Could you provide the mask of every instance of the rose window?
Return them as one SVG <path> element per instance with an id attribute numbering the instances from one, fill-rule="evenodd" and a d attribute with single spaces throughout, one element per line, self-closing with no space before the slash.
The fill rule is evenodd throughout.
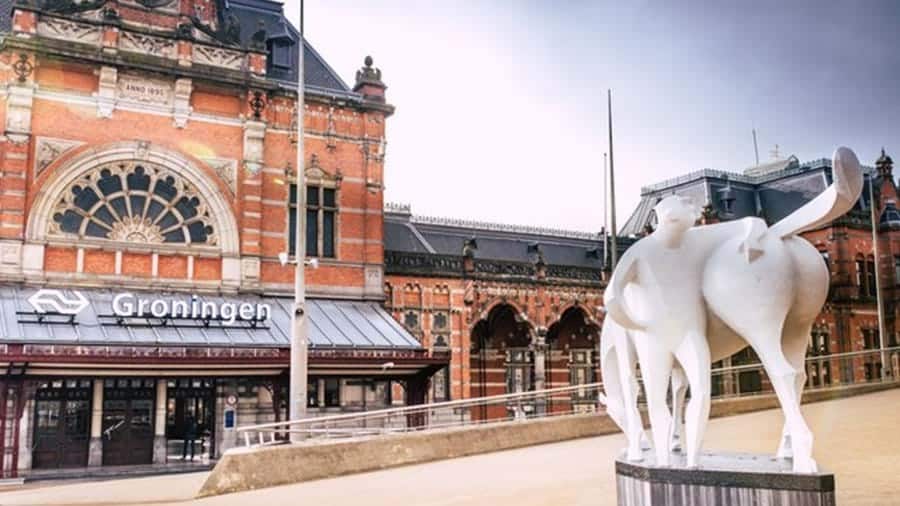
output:
<path id="1" fill-rule="evenodd" d="M 51 224 L 51 232 L 58 235 L 125 242 L 157 244 L 163 243 L 216 245 L 216 237 L 209 212 L 203 200 L 190 183 L 166 168 L 149 163 L 131 162 L 106 166 L 84 175 L 68 186 L 56 207 Z"/>

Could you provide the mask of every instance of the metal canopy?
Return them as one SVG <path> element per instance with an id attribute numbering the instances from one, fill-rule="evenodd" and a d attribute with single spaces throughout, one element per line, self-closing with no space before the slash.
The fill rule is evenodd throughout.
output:
<path id="1" fill-rule="evenodd" d="M 187 321 L 154 317 L 120 318 L 113 315 L 112 301 L 118 291 L 91 289 L 78 290 L 90 303 L 74 317 L 59 315 L 42 315 L 27 301 L 38 289 L 7 285 L 0 287 L 0 343 L 92 344 L 109 345 L 143 345 L 253 347 L 273 347 L 286 348 L 290 346 L 292 299 L 249 295 L 230 297 L 198 295 L 199 302 L 267 304 L 272 308 L 268 320 L 253 323 L 241 322 L 230 326 L 215 320 L 206 323 L 200 319 Z M 309 341 L 312 348 L 423 350 L 422 345 L 376 302 L 321 299 L 308 299 Z M 191 293 L 131 292 L 142 298 L 161 298 L 167 300 L 190 300 Z M 67 296 L 75 296 L 71 290 L 61 290 Z"/>

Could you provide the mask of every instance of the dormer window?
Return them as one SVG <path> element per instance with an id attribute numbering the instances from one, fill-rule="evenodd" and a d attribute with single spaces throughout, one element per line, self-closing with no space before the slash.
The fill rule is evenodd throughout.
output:
<path id="1" fill-rule="evenodd" d="M 291 67 L 291 49 L 293 45 L 290 40 L 284 40 L 274 42 L 271 46 L 271 56 L 272 65 L 276 67 L 287 69 Z"/>

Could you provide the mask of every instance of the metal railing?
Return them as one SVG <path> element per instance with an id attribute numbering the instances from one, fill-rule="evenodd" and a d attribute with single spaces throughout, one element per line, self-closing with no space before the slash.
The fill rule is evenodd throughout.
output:
<path id="1" fill-rule="evenodd" d="M 301 420 L 268 423 L 237 428 L 239 437 L 247 446 L 283 443 L 291 433 L 302 433 L 306 439 L 321 438 L 361 437 L 486 424 L 594 412 L 602 409 L 605 399 L 602 393 L 602 382 L 587 384 L 434 403 L 306 418 Z"/>
<path id="2" fill-rule="evenodd" d="M 239 439 L 246 446 L 281 444 L 287 442 L 290 434 L 301 433 L 304 440 L 373 437 L 394 434 L 545 418 L 584 413 L 605 413 L 605 398 L 600 381 L 585 384 L 546 389 L 368 411 L 334 414 L 295 420 L 252 425 L 237 428 Z M 900 346 L 888 348 L 806 357 L 808 379 L 805 391 L 843 388 L 851 385 L 882 382 L 879 369 L 883 352 L 891 372 L 888 377 L 891 383 L 900 380 Z M 729 399 L 772 394 L 763 366 L 759 362 L 712 369 L 714 399 Z"/>

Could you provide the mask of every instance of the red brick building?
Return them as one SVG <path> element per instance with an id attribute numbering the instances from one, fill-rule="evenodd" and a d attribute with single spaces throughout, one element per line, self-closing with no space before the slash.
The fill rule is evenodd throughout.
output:
<path id="1" fill-rule="evenodd" d="M 281 264 L 277 256 L 293 244 L 297 175 L 306 176 L 307 255 L 319 258 L 318 268 L 307 270 L 311 346 L 309 404 L 312 414 L 423 401 L 429 376 L 449 362 L 446 351 L 426 349 L 383 310 L 383 200 L 385 123 L 395 109 L 386 102 L 381 73 L 367 57 L 352 89 L 305 43 L 305 167 L 296 167 L 296 68 L 299 34 L 284 17 L 281 4 L 262 0 L 21 0 L 1 22 L 0 78 L 5 84 L 0 99 L 0 301 L 0 435 L 0 469 L 6 477 L 30 470 L 163 463 L 181 456 L 183 439 L 202 440 L 201 454 L 212 459 L 234 443 L 234 425 L 268 421 L 284 415 L 294 266 Z"/>
<path id="2" fill-rule="evenodd" d="M 604 255 L 602 236 L 595 234 L 415 216 L 407 206 L 390 206 L 385 214 L 385 239 L 386 303 L 396 317 L 430 349 L 450 349 L 452 358 L 450 368 L 435 375 L 432 384 L 432 399 L 441 400 L 484 396 L 588 383 L 599 380 L 597 353 L 601 321 Z M 566 395 L 543 404 L 525 406 L 526 412 L 594 409 L 596 400 Z M 507 416 L 506 408 L 499 406 L 473 416 L 490 417 Z"/>

